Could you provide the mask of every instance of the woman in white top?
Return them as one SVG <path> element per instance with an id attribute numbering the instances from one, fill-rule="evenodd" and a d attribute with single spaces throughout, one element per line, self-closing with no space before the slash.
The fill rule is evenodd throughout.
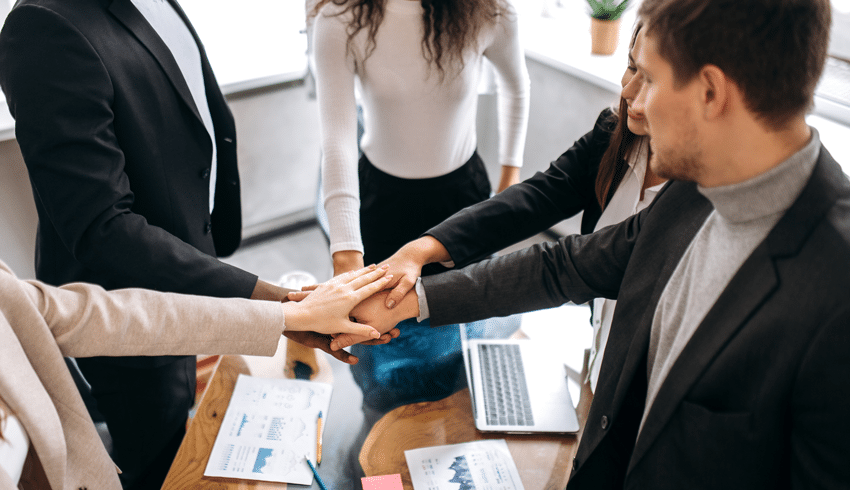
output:
<path id="1" fill-rule="evenodd" d="M 491 189 L 484 165 L 476 152 L 476 115 L 479 82 L 485 57 L 495 69 L 498 92 L 499 158 L 502 170 L 499 191 L 518 181 L 528 119 L 528 76 L 518 34 L 516 10 L 505 0 L 321 0 L 312 11 L 312 46 L 321 129 L 323 197 L 329 225 L 330 246 L 335 274 L 385 260 L 403 245 L 461 209 L 490 197 Z M 362 155 L 358 163 L 356 90 L 359 94 L 363 113 Z M 407 355 L 404 327 L 400 339 L 383 347 Z M 415 401 L 403 396 L 374 408 L 385 409 L 396 403 Z M 368 383 L 374 374 L 354 372 L 356 380 Z M 375 354 L 371 349 L 356 350 L 361 358 Z M 375 363 L 361 363 L 360 368 L 380 367 Z M 374 401 L 365 389 L 366 402 Z M 408 325 L 408 335 L 417 327 Z"/>
<path id="2" fill-rule="evenodd" d="M 390 307 L 389 301 L 397 303 L 413 286 L 423 265 L 435 262 L 453 261 L 456 267 L 461 267 L 547 229 L 564 219 L 583 211 L 581 233 L 586 234 L 621 221 L 647 207 L 665 182 L 648 167 L 650 149 L 645 117 L 630 108 L 644 80 L 636 74 L 634 62 L 630 53 L 628 66 L 623 76 L 621 97 L 618 110 L 604 109 L 592 129 L 544 171 L 484 202 L 466 209 L 428 231 L 425 236 L 406 245 L 389 259 L 397 284 L 393 292 L 389 293 L 385 305 Z M 594 337 L 588 370 L 591 387 L 595 388 L 616 300 L 596 299 L 593 306 Z M 641 26 L 637 25 L 631 42 L 632 48 Z M 355 310 L 355 316 L 367 318 L 371 315 Z"/>
<path id="3" fill-rule="evenodd" d="M 330 334 L 356 332 L 373 339 L 379 335 L 373 328 L 348 321 L 351 308 L 387 284 L 386 269 L 365 269 L 340 276 L 319 287 L 318 294 L 298 303 L 205 297 L 131 289 L 107 291 L 98 286 L 78 282 L 56 288 L 37 281 L 19 280 L 0 260 L 0 490 L 16 490 L 23 471 L 28 488 L 61 490 L 94 489 L 120 490 L 119 471 L 105 449 L 62 356 L 80 357 L 105 356 L 227 354 L 273 355 L 282 334 L 303 341 L 309 340 L 309 330 L 329 343 Z M 337 356 L 342 361 L 357 362 L 347 356 Z"/>

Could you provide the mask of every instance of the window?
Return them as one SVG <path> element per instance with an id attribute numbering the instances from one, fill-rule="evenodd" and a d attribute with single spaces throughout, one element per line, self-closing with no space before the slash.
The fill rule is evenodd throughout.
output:
<path id="1" fill-rule="evenodd" d="M 832 0 L 833 12 L 833 20 L 829 50 L 829 54 L 823 75 L 816 93 L 820 100 L 816 101 L 817 110 L 830 118 L 835 119 L 845 124 L 850 124 L 850 0 Z"/>

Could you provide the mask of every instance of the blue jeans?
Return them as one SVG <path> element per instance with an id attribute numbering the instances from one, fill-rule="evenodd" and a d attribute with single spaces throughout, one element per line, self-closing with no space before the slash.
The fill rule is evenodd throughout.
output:
<path id="1" fill-rule="evenodd" d="M 363 403 L 370 409 L 383 413 L 405 404 L 442 399 L 465 387 L 466 383 L 458 325 L 431 327 L 428 319 L 420 323 L 412 319 L 397 324 L 402 334 L 388 344 L 373 346 L 354 345 L 350 352 L 360 358 L 360 362 L 350 368 L 354 379 L 363 392 Z M 464 324 L 469 338 L 506 338 L 520 327 L 519 316 L 497 318 Z"/>

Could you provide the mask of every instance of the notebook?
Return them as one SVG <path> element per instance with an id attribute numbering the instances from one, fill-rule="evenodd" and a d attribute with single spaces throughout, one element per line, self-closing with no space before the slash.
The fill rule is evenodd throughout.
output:
<path id="1" fill-rule="evenodd" d="M 555 433 L 576 433 L 579 429 L 579 425 L 568 387 L 568 383 L 563 362 L 542 344 L 529 340 L 467 339 L 465 324 L 460 324 L 459 328 L 464 361 L 476 426 L 480 431 L 522 433 L 550 432 Z"/>

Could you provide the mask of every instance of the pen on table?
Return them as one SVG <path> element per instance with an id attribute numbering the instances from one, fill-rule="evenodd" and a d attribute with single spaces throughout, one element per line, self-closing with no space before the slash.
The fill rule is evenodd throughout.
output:
<path id="1" fill-rule="evenodd" d="M 310 462 L 309 457 L 305 455 L 305 459 L 310 468 L 313 473 L 316 480 L 321 490 L 328 490 L 318 473 L 315 466 Z"/>
<path id="2" fill-rule="evenodd" d="M 319 411 L 317 419 L 316 449 L 316 464 L 317 466 L 321 464 L 322 456 L 322 441 L 323 419 L 323 415 L 322 411 Z"/>

